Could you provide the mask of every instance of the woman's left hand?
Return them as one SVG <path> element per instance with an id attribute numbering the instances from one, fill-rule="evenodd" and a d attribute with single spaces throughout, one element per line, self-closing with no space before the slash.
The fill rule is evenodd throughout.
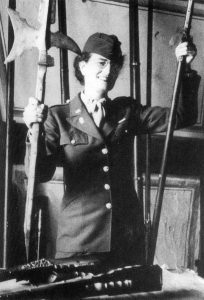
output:
<path id="1" fill-rule="evenodd" d="M 186 56 L 186 61 L 188 64 L 192 62 L 195 57 L 197 53 L 197 51 L 196 47 L 193 43 L 183 42 L 176 47 L 175 52 L 175 56 L 176 54 L 177 61 L 182 60 L 183 56 Z"/>

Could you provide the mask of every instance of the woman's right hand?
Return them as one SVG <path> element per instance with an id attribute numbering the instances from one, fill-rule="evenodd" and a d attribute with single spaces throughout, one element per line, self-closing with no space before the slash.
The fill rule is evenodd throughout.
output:
<path id="1" fill-rule="evenodd" d="M 23 119 L 28 128 L 31 129 L 33 123 L 41 123 L 45 121 L 46 120 L 48 107 L 46 105 L 42 104 L 40 104 L 38 100 L 36 98 L 32 97 L 30 97 L 28 103 L 29 104 L 25 107 L 23 115 Z"/>

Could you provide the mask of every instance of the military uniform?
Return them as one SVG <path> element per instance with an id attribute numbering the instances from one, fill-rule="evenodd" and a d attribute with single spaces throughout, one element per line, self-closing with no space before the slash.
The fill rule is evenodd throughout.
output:
<path id="1" fill-rule="evenodd" d="M 48 116 L 44 124 L 44 137 L 41 143 L 38 165 L 38 174 L 39 180 L 44 181 L 50 180 L 54 172 L 58 153 L 62 152 L 66 191 L 63 198 L 59 220 L 56 257 L 65 257 L 72 253 L 85 253 L 112 252 L 115 257 L 132 259 L 136 261 L 144 251 L 144 235 L 142 207 L 137 198 L 135 191 L 132 173 L 133 159 L 133 144 L 135 135 L 145 133 L 153 133 L 165 131 L 168 123 L 169 108 L 153 107 L 147 107 L 140 105 L 137 101 L 127 97 L 122 97 L 112 100 L 108 99 L 106 103 L 106 117 L 102 128 L 98 129 L 80 98 L 80 94 L 67 104 L 54 106 L 49 109 Z M 196 122 L 196 80 L 185 79 L 185 88 L 177 109 L 176 128 L 187 126 Z M 29 157 L 29 145 L 28 143 L 27 156 L 27 165 Z"/>

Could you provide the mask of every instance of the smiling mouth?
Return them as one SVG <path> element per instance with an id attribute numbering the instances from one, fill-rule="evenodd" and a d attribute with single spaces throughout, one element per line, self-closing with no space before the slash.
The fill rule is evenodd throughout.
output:
<path id="1" fill-rule="evenodd" d="M 99 77 L 99 79 L 105 82 L 109 81 L 108 80 L 108 77 Z"/>

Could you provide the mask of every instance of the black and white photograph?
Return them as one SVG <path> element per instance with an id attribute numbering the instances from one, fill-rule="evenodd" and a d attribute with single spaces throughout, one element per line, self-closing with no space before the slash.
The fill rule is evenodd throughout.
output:
<path id="1" fill-rule="evenodd" d="M 0 299 L 39 300 L 66 300 L 155 299 L 204 300 L 204 61 L 204 0 L 0 0 Z"/>

